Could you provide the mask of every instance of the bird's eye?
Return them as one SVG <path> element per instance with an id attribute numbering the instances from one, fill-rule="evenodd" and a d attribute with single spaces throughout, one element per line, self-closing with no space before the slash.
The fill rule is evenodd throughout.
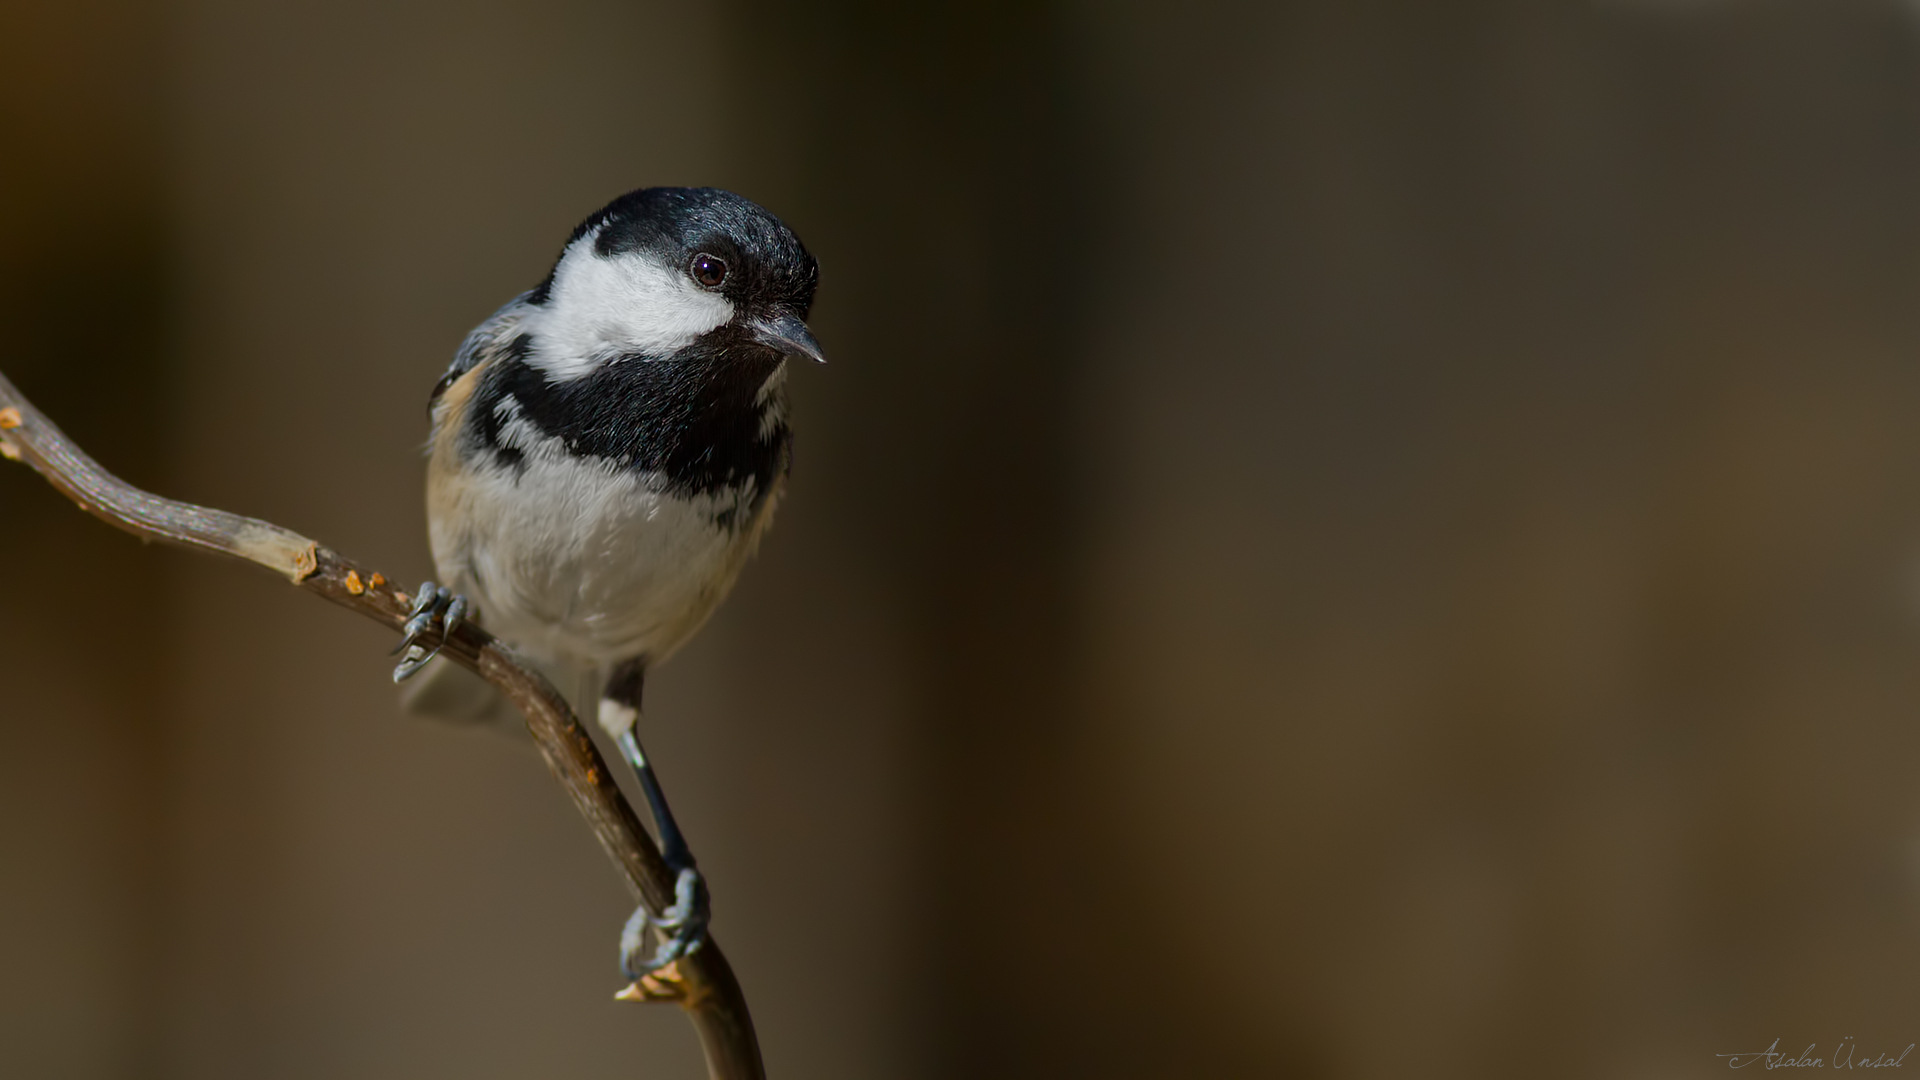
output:
<path id="1" fill-rule="evenodd" d="M 695 256 L 691 264 L 691 275 L 702 285 L 709 288 L 716 288 L 724 282 L 729 268 L 724 260 L 710 254 L 702 253 Z"/>

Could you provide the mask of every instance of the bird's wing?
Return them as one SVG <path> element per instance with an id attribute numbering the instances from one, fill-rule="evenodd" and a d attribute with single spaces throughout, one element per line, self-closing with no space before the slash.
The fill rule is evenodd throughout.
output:
<path id="1" fill-rule="evenodd" d="M 443 394 L 462 376 L 495 356 L 514 339 L 516 331 L 530 306 L 531 290 L 514 298 L 472 331 L 457 349 L 452 363 L 435 386 L 428 401 L 430 409 L 438 403 Z"/>

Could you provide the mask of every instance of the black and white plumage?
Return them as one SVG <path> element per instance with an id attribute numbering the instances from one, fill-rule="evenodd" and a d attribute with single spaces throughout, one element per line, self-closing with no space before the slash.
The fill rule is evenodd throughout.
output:
<path id="1" fill-rule="evenodd" d="M 669 860 L 682 870 L 683 903 L 664 922 L 660 954 L 643 966 L 633 956 L 647 919 L 639 912 L 624 938 L 623 961 L 634 975 L 699 945 L 705 894 L 633 730 L 645 672 L 680 648 L 724 599 L 769 522 L 787 476 L 791 444 L 785 389 L 788 357 L 822 358 L 806 324 L 818 275 L 815 261 L 785 224 L 745 198 L 717 189 L 653 188 L 625 194 L 578 225 L 546 280 L 507 304 L 469 335 L 433 393 L 427 511 L 439 586 L 424 586 L 398 678 L 410 677 L 431 656 L 416 640 L 438 623 L 470 616 L 550 669 L 597 680 L 599 719 L 639 771 Z"/>

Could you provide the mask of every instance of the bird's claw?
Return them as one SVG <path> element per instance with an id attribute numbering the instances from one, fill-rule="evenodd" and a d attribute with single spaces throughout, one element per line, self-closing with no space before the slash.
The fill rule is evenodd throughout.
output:
<path id="1" fill-rule="evenodd" d="M 403 639 L 393 652 L 403 655 L 393 672 L 393 679 L 397 684 L 415 675 L 439 652 L 466 618 L 469 608 L 467 599 L 429 581 L 423 584 L 417 592 L 414 605 L 403 628 Z M 438 623 L 438 642 L 429 649 L 420 643 L 420 639 L 434 629 Z"/>
<path id="2" fill-rule="evenodd" d="M 704 945 L 710 914 L 708 891 L 704 879 L 693 866 L 681 868 L 676 884 L 675 903 L 655 917 L 644 904 L 635 910 L 622 932 L 620 953 L 622 970 L 629 979 L 637 982 L 696 952 Z M 652 958 L 643 958 L 648 927 L 652 927 L 658 944 Z"/>

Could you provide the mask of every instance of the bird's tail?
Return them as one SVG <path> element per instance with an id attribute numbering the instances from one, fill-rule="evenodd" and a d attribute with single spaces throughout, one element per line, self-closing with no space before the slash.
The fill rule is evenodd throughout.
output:
<path id="1" fill-rule="evenodd" d="M 457 726 L 495 731 L 510 736 L 525 737 L 525 721 L 518 709 L 482 678 L 443 657 L 437 657 L 401 688 L 402 707 L 406 713 Z M 598 669 L 533 660 L 532 664 L 567 698 L 583 724 L 592 724 L 597 713 L 600 690 L 600 674 Z"/>

